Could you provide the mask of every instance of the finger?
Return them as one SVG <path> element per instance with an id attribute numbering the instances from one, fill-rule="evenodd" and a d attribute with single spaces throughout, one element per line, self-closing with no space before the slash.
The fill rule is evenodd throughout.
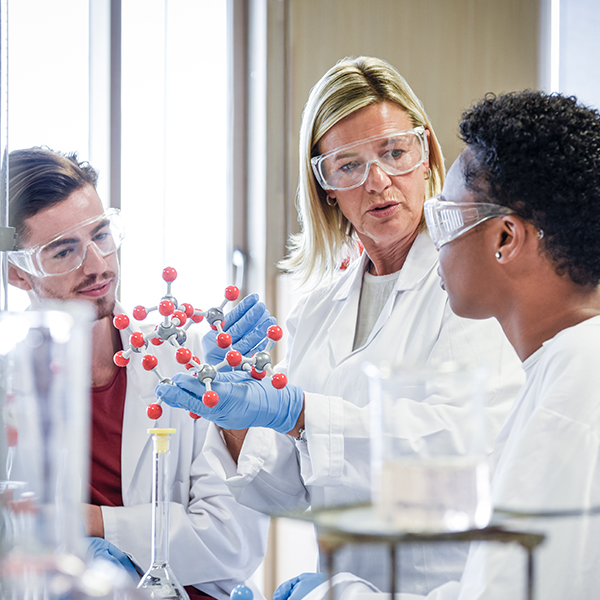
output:
<path id="1" fill-rule="evenodd" d="M 294 578 L 283 583 L 277 588 L 273 594 L 273 600 L 287 600 L 289 597 L 297 579 L 298 578 Z"/>
<path id="2" fill-rule="evenodd" d="M 208 409 L 199 398 L 187 391 L 180 389 L 177 385 L 160 384 L 154 389 L 157 397 L 170 406 L 187 410 L 204 417 Z"/>
<path id="3" fill-rule="evenodd" d="M 243 354 L 246 354 L 253 350 L 256 351 L 264 349 L 266 346 L 266 340 L 262 345 L 258 346 L 266 337 L 268 328 L 276 324 L 276 319 L 267 313 L 251 332 L 248 333 L 235 344 L 234 348 Z"/>
<path id="4" fill-rule="evenodd" d="M 219 383 L 237 383 L 245 381 L 251 379 L 251 375 L 245 371 L 241 370 L 235 370 L 227 372 L 218 371 L 214 380 L 214 382 Z"/>
<path id="5" fill-rule="evenodd" d="M 243 337 L 246 333 L 250 331 L 263 319 L 265 314 L 268 315 L 270 314 L 263 302 L 258 302 L 250 308 L 234 322 L 230 322 L 227 315 L 225 318 L 225 325 L 224 330 L 231 335 L 233 340 L 236 341 Z"/>
<path id="6" fill-rule="evenodd" d="M 258 303 L 259 299 L 259 295 L 255 293 L 247 296 L 240 302 L 229 312 L 225 315 L 224 320 L 225 320 L 224 331 L 228 331 L 228 328 L 233 325 Z"/>

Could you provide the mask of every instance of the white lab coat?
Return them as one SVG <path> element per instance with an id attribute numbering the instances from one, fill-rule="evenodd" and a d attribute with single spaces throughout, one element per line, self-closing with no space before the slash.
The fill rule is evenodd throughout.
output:
<path id="1" fill-rule="evenodd" d="M 600 317 L 595 317 L 558 333 L 523 363 L 527 379 L 497 440 L 495 454 L 497 462 L 492 483 L 493 502 L 496 507 L 528 513 L 555 512 L 552 518 L 514 518 L 504 522 L 518 530 L 542 532 L 547 538 L 534 555 L 535 597 L 541 600 L 589 600 L 600 596 L 600 515 L 577 516 L 583 510 L 600 508 L 600 370 L 597 365 L 600 354 Z M 427 600 L 520 600 L 525 598 L 526 565 L 524 552 L 516 546 L 481 542 L 472 545 L 461 582 L 444 585 L 427 596 Z M 373 593 L 371 586 L 363 582 L 348 587 L 349 576 L 341 576 L 340 590 L 345 587 L 344 600 L 381 600 L 385 596 Z M 328 586 L 323 586 L 308 595 L 305 600 L 318 600 L 326 597 Z M 413 600 L 414 596 L 399 595 L 398 600 Z M 559 516 L 563 511 L 572 511 L 573 516 Z"/>
<path id="2" fill-rule="evenodd" d="M 451 310 L 437 274 L 437 252 L 426 232 L 417 237 L 400 273 L 395 288 L 364 346 L 353 351 L 352 346 L 355 332 L 363 273 L 367 264 L 367 257 L 355 262 L 334 285 L 315 291 L 297 305 L 288 321 L 289 341 L 285 364 L 290 382 L 304 388 L 307 444 L 266 429 L 254 429 L 249 432 L 236 468 L 216 431 L 212 427 L 207 439 L 207 456 L 241 503 L 269 513 L 364 502 L 370 499 L 370 439 L 367 381 L 362 368 L 366 361 L 376 364 L 382 361 L 436 364 L 448 360 L 489 365 L 491 369 L 489 405 L 489 451 L 523 380 L 523 373 L 518 358 L 495 320 L 476 321 L 457 317 Z M 395 427 L 398 436 L 406 440 L 406 453 L 417 452 L 427 444 L 450 448 L 460 443 L 465 411 L 449 398 L 445 403 L 407 402 L 401 419 Z M 412 545 L 401 548 L 402 590 L 425 593 L 446 581 L 459 578 L 466 559 L 467 545 Z M 389 566 L 385 550 L 363 547 L 337 552 L 336 569 L 354 573 L 374 582 L 383 590 L 387 589 Z"/>
<path id="3" fill-rule="evenodd" d="M 208 424 L 204 419 L 193 420 L 186 411 L 163 405 L 163 415 L 156 421 L 151 421 L 146 414 L 147 405 L 156 401 L 154 390 L 159 381 L 156 375 L 143 369 L 140 355 L 134 353 L 127 368 L 127 386 L 123 424 L 122 449 L 122 485 L 123 507 L 102 507 L 106 539 L 130 555 L 145 571 L 151 564 L 151 505 L 153 458 L 152 440 L 147 430 L 152 427 L 174 427 L 177 431 L 171 438 L 168 475 L 171 494 L 169 562 L 181 585 L 195 585 L 206 594 L 225 600 L 233 588 L 248 579 L 260 564 L 265 554 L 268 525 L 267 517 L 237 503 L 222 480 L 212 470 L 202 452 Z M 158 347 L 152 346 L 152 352 L 159 358 L 158 369 L 164 377 L 185 369 L 175 361 L 175 348 L 166 343 Z M 193 326 L 188 331 L 187 347 L 196 355 L 201 356 L 200 336 Z M 128 335 L 122 332 L 123 348 L 129 348 Z M 132 329 L 138 329 L 139 325 L 132 319 Z M 117 306 L 117 312 L 123 312 L 122 307 Z M 142 330 L 149 331 L 147 325 Z"/>

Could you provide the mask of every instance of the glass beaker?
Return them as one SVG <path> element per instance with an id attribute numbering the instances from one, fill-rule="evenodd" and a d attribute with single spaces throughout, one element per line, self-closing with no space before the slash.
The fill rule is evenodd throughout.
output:
<path id="1" fill-rule="evenodd" d="M 90 451 L 89 423 L 90 401 L 91 329 L 95 318 L 91 304 L 74 302 L 17 313 L 0 312 L 0 522 L 2 543 L 0 550 L 0 599 L 5 600 L 81 600 L 89 598 L 139 598 L 134 585 L 109 563 L 86 563 L 81 504 L 86 501 Z"/>
<path id="2" fill-rule="evenodd" d="M 381 364 L 377 366 L 370 364 L 364 367 L 369 379 L 371 423 L 372 498 L 376 512 L 385 524 L 397 529 L 416 532 L 437 531 L 456 531 L 485 527 L 489 521 L 491 511 L 489 466 L 486 454 L 486 435 L 485 408 L 487 368 L 471 368 L 454 363 L 444 363 L 434 368 L 429 367 Z"/>

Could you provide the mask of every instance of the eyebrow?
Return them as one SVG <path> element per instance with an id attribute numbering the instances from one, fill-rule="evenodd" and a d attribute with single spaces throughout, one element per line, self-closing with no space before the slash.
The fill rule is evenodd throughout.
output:
<path id="1" fill-rule="evenodd" d="M 72 238 L 61 238 L 52 242 L 51 242 L 44 246 L 44 251 L 52 251 L 62 246 L 78 243 L 80 240 L 77 238 L 70 237 Z M 90 231 L 90 237 L 92 237 L 97 233 L 108 225 L 109 221 L 108 219 L 103 219 L 95 228 Z"/>

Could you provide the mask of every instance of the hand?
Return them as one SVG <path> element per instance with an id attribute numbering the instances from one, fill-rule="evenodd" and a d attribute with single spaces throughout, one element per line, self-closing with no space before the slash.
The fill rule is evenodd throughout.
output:
<path id="1" fill-rule="evenodd" d="M 86 556 L 88 560 L 105 560 L 110 562 L 125 570 L 127 574 L 133 577 L 134 579 L 139 580 L 139 575 L 135 567 L 129 557 L 117 547 L 102 538 L 96 537 L 87 537 L 84 541 L 88 543 Z"/>
<path id="2" fill-rule="evenodd" d="M 266 336 L 267 329 L 276 323 L 276 319 L 271 316 L 264 303 L 260 302 L 258 294 L 251 294 L 245 298 L 228 313 L 224 317 L 223 330 L 231 335 L 233 349 L 245 355 L 255 348 L 257 352 L 265 347 L 256 347 Z M 220 348 L 216 343 L 217 332 L 212 330 L 203 336 L 202 342 L 204 361 L 209 364 L 217 364 L 224 360 L 226 349 Z"/>
<path id="3" fill-rule="evenodd" d="M 310 592 L 328 579 L 328 576 L 324 573 L 304 573 L 283 583 L 276 589 L 273 595 L 273 600 L 299 600 L 303 598 Z"/>
<path id="4" fill-rule="evenodd" d="M 219 372 L 210 387 L 219 394 L 219 403 L 211 409 L 203 404 L 202 397 L 207 388 L 196 377 L 178 372 L 173 378 L 174 385 L 166 384 L 159 384 L 155 391 L 158 397 L 163 399 L 168 405 L 188 410 L 226 429 L 243 429 L 251 427 L 267 427 L 284 434 L 293 430 L 303 409 L 304 392 L 301 388 L 288 383 L 283 389 L 274 388 L 269 379 L 256 380 L 244 371 L 235 371 L 227 373 Z"/>

